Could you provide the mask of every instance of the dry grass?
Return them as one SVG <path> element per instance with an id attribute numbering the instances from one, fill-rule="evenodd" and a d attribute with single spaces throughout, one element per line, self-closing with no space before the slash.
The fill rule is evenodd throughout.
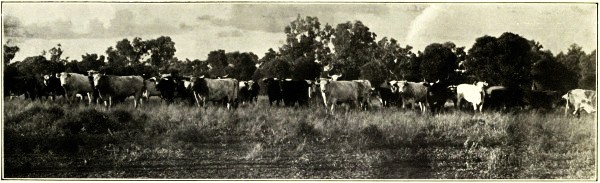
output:
<path id="1" fill-rule="evenodd" d="M 271 107 L 261 98 L 260 104 L 243 106 L 231 112 L 222 107 L 210 106 L 206 109 L 196 108 L 184 103 L 166 105 L 154 100 L 138 109 L 133 109 L 129 103 L 119 104 L 108 111 L 101 106 L 71 105 L 35 101 L 16 100 L 4 102 L 4 145 L 6 177 L 117 177 L 218 178 L 455 178 L 495 179 L 499 178 L 538 179 L 596 179 L 597 118 L 591 114 L 580 118 L 566 117 L 559 111 L 547 113 L 524 111 L 514 113 L 486 112 L 482 114 L 454 111 L 433 115 L 393 108 L 383 109 L 376 107 L 370 111 L 344 110 L 342 106 L 336 114 L 327 114 L 321 105 L 305 108 Z M 222 164 L 228 167 L 224 173 L 210 173 L 211 167 Z M 155 168 L 149 172 L 140 172 L 138 167 Z M 174 170 L 168 167 L 187 167 Z M 89 171 L 72 171 L 78 168 Z M 66 159 L 61 157 L 78 157 L 73 159 Z"/>

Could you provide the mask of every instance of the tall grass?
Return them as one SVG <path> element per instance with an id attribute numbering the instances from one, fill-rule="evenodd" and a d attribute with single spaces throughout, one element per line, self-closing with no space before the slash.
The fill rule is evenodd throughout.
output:
<path id="1" fill-rule="evenodd" d="M 82 104 L 62 104 L 46 101 L 13 100 L 4 102 L 4 152 L 7 156 L 7 174 L 28 177 L 33 175 L 19 174 L 15 171 L 28 172 L 33 164 L 43 164 L 34 160 L 17 156 L 47 155 L 47 158 L 59 156 L 72 156 L 109 161 L 115 167 L 123 167 L 153 159 L 182 159 L 212 148 L 222 149 L 237 161 L 266 161 L 284 166 L 284 170 L 272 176 L 279 178 L 399 178 L 381 172 L 394 171 L 404 166 L 423 168 L 432 173 L 428 174 L 410 174 L 406 177 L 435 178 L 536 178 L 595 179 L 597 130 L 597 118 L 591 115 L 575 118 L 563 115 L 560 111 L 545 113 L 526 111 L 511 113 L 495 112 L 475 113 L 455 111 L 434 115 L 409 110 L 376 107 L 369 111 L 337 109 L 335 114 L 327 113 L 322 106 L 314 104 L 310 107 L 269 107 L 262 97 L 258 104 L 241 106 L 233 111 L 219 106 L 210 106 L 205 109 L 191 106 L 185 103 L 165 104 L 155 100 L 135 110 L 130 103 L 118 104 L 109 110 L 97 105 L 89 106 Z M 345 170 L 322 173 L 316 165 Z M 91 175 L 100 177 L 129 176 L 115 173 Z M 259 175 L 241 175 L 233 178 L 251 178 Z M 45 166 L 72 166 L 49 163 Z"/>

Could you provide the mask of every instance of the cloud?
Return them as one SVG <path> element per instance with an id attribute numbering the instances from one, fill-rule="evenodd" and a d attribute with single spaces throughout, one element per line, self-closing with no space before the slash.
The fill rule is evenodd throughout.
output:
<path id="1" fill-rule="evenodd" d="M 239 30 L 234 30 L 230 31 L 224 31 L 217 33 L 217 36 L 220 37 L 242 37 L 244 34 Z"/>
<path id="2" fill-rule="evenodd" d="M 477 38 L 486 35 L 497 37 L 506 32 L 511 32 L 522 36 L 527 39 L 539 41 L 544 47 L 556 53 L 560 50 L 564 50 L 572 43 L 578 43 L 588 50 L 596 49 L 596 39 L 588 39 L 592 37 L 597 37 L 596 30 L 597 20 L 596 16 L 597 10 L 595 4 L 579 4 L 569 3 L 561 4 L 557 3 L 551 4 L 504 4 L 500 3 L 490 4 L 434 4 L 428 8 L 412 22 L 406 38 L 407 42 L 418 50 L 423 50 L 428 44 L 452 41 L 458 46 L 465 46 L 469 49 L 474 43 Z"/>
<path id="3" fill-rule="evenodd" d="M 364 14 L 379 15 L 390 13 L 387 4 L 235 4 L 232 8 L 231 17 L 225 19 L 204 15 L 196 18 L 200 21 L 208 21 L 219 26 L 229 26 L 244 30 L 253 30 L 269 32 L 283 32 L 284 28 L 299 15 L 303 17 L 308 16 L 317 16 L 322 24 L 328 23 L 335 24 L 354 20 L 339 20 L 334 14 L 339 13 Z"/>

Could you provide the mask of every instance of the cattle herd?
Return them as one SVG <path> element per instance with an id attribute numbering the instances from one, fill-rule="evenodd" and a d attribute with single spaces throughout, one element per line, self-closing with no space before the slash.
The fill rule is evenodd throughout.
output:
<path id="1" fill-rule="evenodd" d="M 338 75 L 312 80 L 300 80 L 267 78 L 257 81 L 241 81 L 231 78 L 207 78 L 203 76 L 198 77 L 164 74 L 144 80 L 141 76 L 116 76 L 103 74 L 95 71 L 89 71 L 87 75 L 76 73 L 60 73 L 53 75 L 46 75 L 41 79 L 25 76 L 10 78 L 5 78 L 5 95 L 23 95 L 27 98 L 36 99 L 44 96 L 53 100 L 58 96 L 62 96 L 69 102 L 87 99 L 86 103 L 103 103 L 109 109 L 114 102 L 122 102 L 127 98 L 133 96 L 134 100 L 134 107 L 141 105 L 150 98 L 154 96 L 159 97 L 168 104 L 176 100 L 182 100 L 187 102 L 191 105 L 202 107 L 209 105 L 223 105 L 229 109 L 236 108 L 241 104 L 258 102 L 257 98 L 262 85 L 268 97 L 269 105 L 301 106 L 318 105 L 324 104 L 327 111 L 334 112 L 336 105 L 345 103 L 354 108 L 368 110 L 371 105 L 371 101 L 376 98 L 383 107 L 397 106 L 404 108 L 409 108 L 436 113 L 445 110 L 445 104 L 451 101 L 456 108 L 481 112 L 485 108 L 500 110 L 531 108 L 551 109 L 563 102 L 565 106 L 565 114 L 571 113 L 578 116 L 581 111 L 589 113 L 595 112 L 596 92 L 592 90 L 576 89 L 565 92 L 524 90 L 518 87 L 490 86 L 485 82 L 455 85 L 442 81 L 432 82 L 387 81 L 374 86 L 367 80 L 338 81 Z"/>

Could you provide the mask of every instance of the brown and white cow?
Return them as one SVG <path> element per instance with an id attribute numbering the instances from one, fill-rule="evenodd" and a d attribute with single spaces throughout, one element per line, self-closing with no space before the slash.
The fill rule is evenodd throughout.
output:
<path id="1" fill-rule="evenodd" d="M 575 89 L 571 90 L 566 94 L 561 97 L 566 100 L 566 103 L 565 114 L 569 113 L 570 108 L 573 108 L 573 112 L 572 114 L 579 116 L 580 111 L 582 110 L 587 112 L 588 113 L 592 113 L 596 111 L 594 108 L 595 103 L 596 99 L 596 93 L 594 90 Z"/>

